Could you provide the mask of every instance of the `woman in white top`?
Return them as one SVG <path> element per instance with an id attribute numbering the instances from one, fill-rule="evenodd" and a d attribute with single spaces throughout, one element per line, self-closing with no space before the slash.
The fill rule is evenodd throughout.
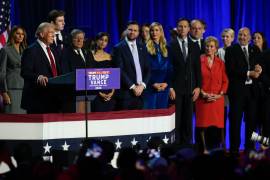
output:
<path id="1" fill-rule="evenodd" d="M 217 52 L 220 59 L 224 61 L 222 62 L 225 62 L 225 51 L 227 47 L 231 46 L 231 45 L 234 40 L 234 30 L 230 28 L 227 28 L 223 30 L 221 35 L 222 37 L 223 44 L 224 46 L 218 49 L 218 52 Z M 227 108 L 229 104 L 229 100 L 227 95 L 225 95 L 224 98 L 224 126 L 222 134 L 222 145 L 225 150 L 226 148 L 226 128 L 227 114 L 228 108 Z"/>
<path id="2" fill-rule="evenodd" d="M 225 60 L 225 49 L 230 46 L 231 46 L 231 45 L 234 40 L 234 34 L 235 34 L 233 29 L 229 28 L 227 28 L 223 30 L 221 35 L 222 37 L 222 39 L 224 46 L 218 49 L 218 55 L 224 62 Z"/>

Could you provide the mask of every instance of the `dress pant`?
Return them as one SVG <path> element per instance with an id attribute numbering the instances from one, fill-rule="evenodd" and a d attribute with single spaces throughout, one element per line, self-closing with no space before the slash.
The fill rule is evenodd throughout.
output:
<path id="1" fill-rule="evenodd" d="M 254 149 L 254 143 L 250 140 L 252 133 L 252 132 L 256 130 L 256 111 L 257 99 L 253 92 L 252 91 L 253 86 L 246 86 L 243 92 L 236 94 L 230 94 L 229 97 L 230 104 L 229 109 L 229 120 L 230 128 L 229 126 L 230 142 L 230 152 L 234 154 L 239 152 L 239 148 L 241 141 L 241 125 L 243 116 L 244 114 L 245 126 L 245 151 L 248 151 Z"/>
<path id="2" fill-rule="evenodd" d="M 193 130 L 192 126 L 193 122 L 192 123 L 193 108 L 193 104 L 191 95 L 183 94 L 176 94 L 175 107 L 175 140 L 177 144 L 184 145 L 188 145 L 192 144 Z"/>

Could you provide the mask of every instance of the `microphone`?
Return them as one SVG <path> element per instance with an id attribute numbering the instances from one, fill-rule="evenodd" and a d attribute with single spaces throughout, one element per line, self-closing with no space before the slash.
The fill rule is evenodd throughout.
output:
<path id="1" fill-rule="evenodd" d="M 269 146 L 269 138 L 267 137 L 260 136 L 258 133 L 254 132 L 253 132 L 251 137 L 251 141 L 258 142 L 263 145 L 265 146 Z"/>

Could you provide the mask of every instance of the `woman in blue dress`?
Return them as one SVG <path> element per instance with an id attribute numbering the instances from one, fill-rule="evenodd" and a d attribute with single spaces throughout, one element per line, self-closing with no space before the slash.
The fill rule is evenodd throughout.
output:
<path id="1" fill-rule="evenodd" d="M 144 101 L 144 105 L 145 109 L 154 109 L 167 108 L 168 106 L 169 83 L 171 68 L 170 62 L 168 58 L 168 50 L 166 44 L 166 40 L 164 34 L 163 28 L 161 24 L 157 22 L 153 22 L 150 26 L 150 39 L 147 41 L 146 46 L 149 55 L 149 59 L 151 66 L 151 77 L 149 82 L 147 86 L 147 90 L 145 92 Z"/>

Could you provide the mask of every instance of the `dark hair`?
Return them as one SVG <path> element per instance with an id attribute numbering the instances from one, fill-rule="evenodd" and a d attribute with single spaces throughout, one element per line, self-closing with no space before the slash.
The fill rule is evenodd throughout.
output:
<path id="1" fill-rule="evenodd" d="M 97 50 L 97 41 L 100 39 L 105 36 L 108 37 L 108 42 L 110 38 L 110 37 L 108 33 L 106 32 L 99 32 L 95 37 L 95 38 L 92 44 L 92 48 L 91 48 L 95 53 Z"/>
<path id="2" fill-rule="evenodd" d="M 257 31 L 253 33 L 252 38 L 252 40 L 255 34 L 260 34 L 262 37 L 263 42 L 262 49 L 263 51 L 267 49 L 268 47 L 267 41 L 265 36 L 263 32 Z"/>
<path id="3" fill-rule="evenodd" d="M 106 32 L 100 32 L 96 35 L 95 40 L 96 41 L 100 39 L 105 36 L 109 37 L 108 38 L 108 41 L 110 37 L 108 33 Z"/>
<path id="4" fill-rule="evenodd" d="M 186 18 L 180 18 L 177 20 L 177 24 L 182 21 L 184 21 L 188 22 L 189 27 L 190 25 L 190 20 Z"/>
<path id="5" fill-rule="evenodd" d="M 64 16 L 65 16 L 65 12 L 61 10 L 57 10 L 53 9 L 55 10 L 51 10 L 48 15 L 48 22 L 55 22 L 57 17 Z"/>
<path id="6" fill-rule="evenodd" d="M 127 27 L 130 25 L 138 25 L 140 27 L 137 21 L 130 21 L 127 23 Z"/>
<path id="7" fill-rule="evenodd" d="M 25 49 L 27 46 L 27 41 L 26 43 L 27 36 L 26 32 L 24 28 L 18 25 L 19 26 L 14 25 L 9 34 L 7 43 L 8 45 L 12 45 L 16 42 L 14 42 L 15 36 L 16 31 L 19 29 L 21 29 L 22 30 L 24 34 L 24 38 L 21 44 L 20 45 L 20 49 L 21 51 Z"/>

